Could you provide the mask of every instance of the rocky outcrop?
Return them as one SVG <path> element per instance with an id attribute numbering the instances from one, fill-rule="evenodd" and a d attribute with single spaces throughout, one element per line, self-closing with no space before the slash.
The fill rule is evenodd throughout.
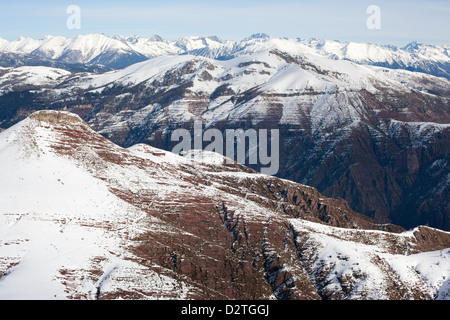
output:
<path id="1" fill-rule="evenodd" d="M 45 255 L 57 250 L 58 254 L 36 271 L 53 275 L 47 280 L 65 287 L 59 297 L 75 299 L 146 299 L 150 298 L 217 299 L 434 299 L 448 296 L 448 288 L 441 283 L 449 275 L 436 272 L 431 280 L 426 268 L 444 260 L 450 245 L 450 233 L 423 226 L 409 233 L 399 226 L 381 224 L 352 210 L 344 200 L 325 198 L 314 188 L 274 177 L 260 174 L 241 165 L 223 165 L 224 161 L 204 162 L 189 159 L 144 145 L 123 149 L 93 131 L 75 115 L 55 111 L 35 113 L 21 124 L 0 134 L 0 147 L 9 144 L 8 155 L 1 153 L 0 161 L 7 161 L 13 153 L 17 158 L 7 177 L 22 176 L 9 189 L 9 195 L 3 204 L 8 209 L 14 203 L 14 210 L 0 211 L 0 219 L 7 230 L 0 251 L 0 271 L 3 278 L 19 276 L 21 272 L 11 272 L 23 262 L 23 271 L 36 255 L 29 254 L 25 260 L 20 257 L 32 248 Z M 45 178 L 47 182 L 44 188 L 24 188 L 30 180 Z M 66 189 L 85 195 L 63 206 L 69 195 L 62 196 Z M 102 190 L 102 198 L 94 198 L 82 190 Z M 22 207 L 30 204 L 34 213 L 22 215 Z M 29 234 L 14 232 L 30 226 L 34 232 Z M 47 189 L 58 190 L 45 202 Z M 17 170 L 31 164 L 34 170 L 21 172 Z M 69 179 L 70 171 L 81 174 Z M 416 269 L 413 277 L 404 276 Z M 70 248 L 71 255 L 61 254 Z M 45 169 L 47 163 L 52 163 L 52 167 Z M 85 238 L 90 239 L 87 248 Z"/>

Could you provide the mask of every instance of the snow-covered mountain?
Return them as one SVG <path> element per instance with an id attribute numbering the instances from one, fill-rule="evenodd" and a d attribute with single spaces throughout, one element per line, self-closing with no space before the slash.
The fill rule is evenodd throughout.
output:
<path id="1" fill-rule="evenodd" d="M 192 129 L 194 120 L 201 120 L 205 128 L 228 129 L 280 129 L 280 168 L 278 176 L 316 187 L 327 196 L 345 198 L 352 208 L 381 222 L 394 222 L 409 228 L 423 223 L 449 231 L 449 164 L 450 145 L 449 80 L 417 72 L 364 65 L 341 59 L 336 60 L 318 53 L 306 45 L 300 50 L 296 41 L 290 41 L 285 51 L 278 50 L 278 39 L 271 39 L 274 45 L 263 50 L 268 44 L 267 36 L 254 37 L 254 52 L 239 55 L 232 59 L 220 60 L 194 55 L 166 55 L 134 64 L 126 68 L 100 74 L 71 72 L 41 67 L 2 68 L 0 79 L 0 127 L 5 129 L 37 110 L 50 108 L 60 110 L 66 109 L 78 114 L 95 130 L 123 147 L 146 143 L 165 150 L 172 150 L 174 144 L 170 139 L 172 131 L 180 127 Z"/>
<path id="2" fill-rule="evenodd" d="M 180 156 L 142 144 L 125 149 L 116 145 L 95 132 L 75 114 L 55 111 L 40 111 L 0 133 L 0 203 L 0 299 L 385 299 L 450 299 L 449 273 L 450 269 L 450 233 L 423 226 L 407 231 L 395 225 L 379 224 L 351 210 L 343 199 L 327 199 L 313 188 L 271 176 L 263 175 L 236 163 L 229 165 L 221 155 L 202 151 L 203 161 Z"/>
<path id="3" fill-rule="evenodd" d="M 210 37 L 191 36 L 172 41 L 166 41 L 158 36 L 147 38 L 139 37 L 109 36 L 97 34 L 92 34 L 69 38 L 49 36 L 38 40 L 23 37 L 11 42 L 0 39 L 0 52 L 24 54 L 55 60 L 67 63 L 86 63 L 114 68 L 121 68 L 154 57 L 171 55 L 190 54 L 223 60 L 268 49 L 275 49 L 294 54 L 314 52 L 321 55 L 335 59 L 349 60 L 360 64 L 366 64 L 417 71 L 443 77 L 450 78 L 450 59 L 448 46 L 427 45 L 414 42 L 400 48 L 394 46 L 349 42 L 342 42 L 330 40 L 272 38 L 265 34 L 255 34 L 240 41 L 224 40 L 214 36 Z"/>
<path id="4" fill-rule="evenodd" d="M 432 75 L 450 78 L 449 55 L 450 51 L 448 46 L 427 45 L 413 42 L 401 48 L 389 45 L 387 46 L 373 44 L 349 42 L 349 43 L 335 41 L 303 40 L 299 41 L 316 50 L 325 56 L 335 59 L 340 59 L 349 60 L 361 64 L 375 65 L 398 69 L 403 69 L 427 73 Z"/>
<path id="5" fill-rule="evenodd" d="M 9 43 L 0 42 L 0 51 L 29 55 L 41 58 L 57 60 L 67 63 L 78 63 L 100 65 L 104 65 L 113 68 L 121 68 L 148 59 L 142 54 L 135 51 L 125 42 L 104 35 L 96 34 L 78 36 L 75 38 L 70 38 L 47 36 L 43 39 L 37 40 L 23 37 Z"/>
<path id="6" fill-rule="evenodd" d="M 68 63 L 58 60 L 41 57 L 31 54 L 27 54 L 7 52 L 0 52 L 0 67 L 6 68 L 19 67 L 33 66 L 48 67 L 52 67 L 66 70 L 72 72 L 90 72 L 99 73 L 109 71 L 113 69 L 102 65 L 96 65 L 81 63 Z"/>

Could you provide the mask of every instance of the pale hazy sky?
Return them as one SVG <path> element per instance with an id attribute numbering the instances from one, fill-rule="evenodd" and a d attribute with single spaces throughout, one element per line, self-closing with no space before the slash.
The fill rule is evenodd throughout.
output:
<path id="1" fill-rule="evenodd" d="M 110 35 L 135 35 L 147 37 L 157 34 L 168 40 L 173 40 L 183 36 L 191 35 L 208 36 L 215 35 L 227 40 L 240 40 L 254 33 L 263 32 L 273 37 L 304 38 L 313 38 L 346 41 L 355 41 L 388 44 L 402 46 L 414 40 L 430 44 L 450 44 L 450 0 L 435 0 L 427 1 L 403 0 L 397 1 L 351 0 L 347 1 L 327 0 L 290 1 L 242 0 L 220 1 L 205 0 L 185 1 L 175 0 L 147 1 L 133 0 L 129 1 L 55 0 L 46 1 L 16 0 L 0 4 L 0 37 L 10 41 L 22 36 L 38 39 L 48 35 L 73 37 L 80 34 L 99 33 Z M 69 30 L 66 26 L 66 21 L 69 16 L 66 12 L 68 5 L 78 5 L 81 10 L 81 30 Z M 366 11 L 369 5 L 377 5 L 381 10 L 381 29 L 371 30 L 365 26 L 369 15 Z"/>

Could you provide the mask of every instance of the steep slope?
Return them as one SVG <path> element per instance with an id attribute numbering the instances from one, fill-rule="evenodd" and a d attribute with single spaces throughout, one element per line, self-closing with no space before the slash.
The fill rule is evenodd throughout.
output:
<path id="1" fill-rule="evenodd" d="M 39 111 L 0 134 L 0 175 L 2 179 L 0 198 L 2 205 L 0 209 L 0 297 L 4 299 L 68 298 L 73 299 L 161 299 L 174 298 L 212 299 L 448 299 L 450 294 L 448 283 L 450 233 L 422 226 L 407 232 L 394 225 L 380 225 L 352 211 L 343 200 L 324 198 L 313 188 L 277 178 L 259 174 L 237 163 L 225 165 L 223 156 L 206 152 L 193 152 L 194 160 L 140 144 L 124 150 L 93 131 L 77 116 L 67 112 Z"/>

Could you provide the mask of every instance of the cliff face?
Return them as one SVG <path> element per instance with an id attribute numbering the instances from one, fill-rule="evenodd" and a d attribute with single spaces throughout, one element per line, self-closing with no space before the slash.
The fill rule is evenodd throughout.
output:
<path id="1" fill-rule="evenodd" d="M 0 172 L 1 176 L 0 245 L 0 298 L 38 297 L 80 299 L 165 299 L 445 299 L 449 297 L 447 264 L 450 242 L 450 233 L 423 226 L 407 232 L 401 227 L 389 224 L 379 224 L 365 216 L 354 212 L 344 200 L 325 198 L 314 188 L 274 177 L 260 174 L 237 163 L 227 165 L 222 155 L 202 151 L 202 161 L 183 157 L 142 144 L 126 149 L 120 147 L 93 131 L 75 115 L 53 111 L 37 113 L 0 134 Z M 39 288 L 29 284 L 39 283 Z"/>

